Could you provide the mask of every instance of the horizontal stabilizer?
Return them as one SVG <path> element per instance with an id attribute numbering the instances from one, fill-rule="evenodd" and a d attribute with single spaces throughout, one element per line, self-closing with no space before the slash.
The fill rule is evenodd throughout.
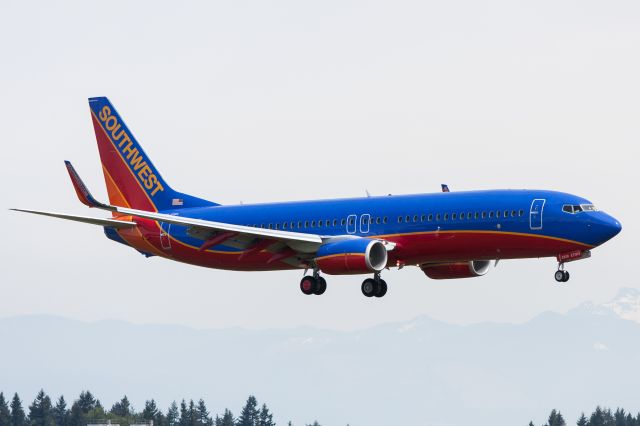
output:
<path id="1" fill-rule="evenodd" d="M 23 209 L 10 209 L 10 210 L 29 213 L 58 218 L 102 226 L 116 228 L 129 228 L 137 226 L 135 222 L 117 220 L 113 219 L 103 219 L 57 213 L 51 212 L 47 212 Z"/>

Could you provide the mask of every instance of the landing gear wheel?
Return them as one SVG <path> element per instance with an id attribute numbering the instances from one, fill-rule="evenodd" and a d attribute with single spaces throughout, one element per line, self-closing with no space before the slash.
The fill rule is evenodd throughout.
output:
<path id="1" fill-rule="evenodd" d="M 304 276 L 300 282 L 300 288 L 302 292 L 306 295 L 309 295 L 314 294 L 315 291 L 318 286 L 318 281 L 315 277 L 311 276 Z"/>
<path id="2" fill-rule="evenodd" d="M 380 279 L 376 282 L 376 288 L 375 297 L 379 298 L 384 296 L 387 292 L 387 284 L 384 280 Z"/>
<path id="3" fill-rule="evenodd" d="M 562 271 L 564 276 L 563 277 L 562 282 L 566 282 L 570 279 L 570 275 L 568 271 Z"/>
<path id="4" fill-rule="evenodd" d="M 326 280 L 323 277 L 319 276 L 316 278 L 317 284 L 313 292 L 315 295 L 319 295 L 323 294 L 326 290 L 327 286 Z"/>
<path id="5" fill-rule="evenodd" d="M 361 289 L 364 296 L 369 297 L 373 297 L 377 292 L 377 284 L 375 280 L 371 278 L 366 278 L 363 282 L 361 286 Z"/>
<path id="6" fill-rule="evenodd" d="M 564 282 L 565 272 L 566 271 L 561 270 L 557 270 L 554 275 L 555 280 L 558 282 Z"/>

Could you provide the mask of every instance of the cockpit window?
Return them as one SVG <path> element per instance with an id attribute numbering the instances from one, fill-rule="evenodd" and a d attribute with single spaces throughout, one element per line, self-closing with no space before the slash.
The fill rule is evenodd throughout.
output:
<path id="1" fill-rule="evenodd" d="M 570 205 L 566 204 L 562 207 L 563 212 L 574 214 L 579 213 L 585 211 L 595 211 L 597 210 L 593 204 L 592 204 Z"/>

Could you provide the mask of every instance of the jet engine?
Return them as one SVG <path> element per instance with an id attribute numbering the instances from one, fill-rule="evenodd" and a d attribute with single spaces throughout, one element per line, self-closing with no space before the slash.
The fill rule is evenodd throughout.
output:
<path id="1" fill-rule="evenodd" d="M 480 261 L 458 262 L 454 263 L 425 265 L 420 266 L 422 270 L 429 278 L 436 279 L 452 279 L 478 277 L 486 274 L 490 268 L 491 261 L 487 260 Z"/>
<path id="2" fill-rule="evenodd" d="M 335 275 L 348 274 L 357 274 L 381 271 L 387 264 L 388 257 L 386 248 L 382 242 L 364 238 L 356 238 L 324 243 L 319 249 L 316 255 L 315 262 L 322 272 Z"/>

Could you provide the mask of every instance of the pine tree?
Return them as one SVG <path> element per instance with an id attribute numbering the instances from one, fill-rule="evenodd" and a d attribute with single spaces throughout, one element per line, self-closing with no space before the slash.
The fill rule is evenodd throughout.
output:
<path id="1" fill-rule="evenodd" d="M 165 422 L 165 418 L 163 414 L 157 407 L 157 405 L 154 399 L 145 401 L 145 407 L 141 414 L 141 418 L 147 421 L 153 421 L 154 426 L 164 426 Z"/>
<path id="2" fill-rule="evenodd" d="M 189 426 L 189 414 L 188 412 L 186 403 L 184 399 L 183 399 L 180 404 L 180 415 L 178 425 L 181 426 Z"/>
<path id="3" fill-rule="evenodd" d="M 126 395 L 120 400 L 121 401 L 114 403 L 110 411 L 111 414 L 121 417 L 128 417 L 132 415 L 132 409 L 129 401 Z"/>
<path id="4" fill-rule="evenodd" d="M 10 406 L 11 408 L 11 418 L 12 426 L 26 426 L 27 422 L 26 416 L 23 408 L 22 403 L 17 393 L 15 393 Z"/>
<path id="5" fill-rule="evenodd" d="M 66 406 L 66 402 L 63 396 L 60 396 L 53 411 L 54 418 L 57 426 L 67 426 L 68 420 L 68 412 Z"/>
<path id="6" fill-rule="evenodd" d="M 531 420 L 528 425 L 529 426 L 535 426 L 533 422 Z"/>
<path id="7" fill-rule="evenodd" d="M 577 426 L 588 426 L 588 422 L 587 418 L 586 418 L 584 413 L 581 413 L 581 415 L 577 422 Z"/>
<path id="8" fill-rule="evenodd" d="M 0 392 L 0 426 L 11 426 L 11 415 L 8 404 L 2 392 Z"/>
<path id="9" fill-rule="evenodd" d="M 179 423 L 179 414 L 178 407 L 175 401 L 173 401 L 170 406 L 167 412 L 166 421 L 167 425 L 170 426 L 177 426 Z"/>
<path id="10" fill-rule="evenodd" d="M 42 388 L 38 393 L 32 404 L 28 407 L 30 412 L 29 417 L 31 426 L 55 426 L 55 423 L 52 404 L 49 395 L 48 397 Z"/>
<path id="11" fill-rule="evenodd" d="M 236 422 L 236 426 L 257 426 L 259 418 L 258 417 L 259 413 L 257 407 L 257 400 L 252 394 L 248 399 L 239 417 Z"/>
<path id="12" fill-rule="evenodd" d="M 321 426 L 318 422 L 317 420 L 315 421 L 311 424 L 305 425 L 308 426 Z"/>
<path id="13" fill-rule="evenodd" d="M 82 391 L 80 394 L 78 399 L 73 402 L 68 418 L 68 426 L 86 426 L 86 418 L 91 411 L 95 409 L 99 403 L 89 391 Z"/>
<path id="14" fill-rule="evenodd" d="M 90 391 L 82 391 L 79 396 L 79 399 L 73 405 L 77 404 L 79 409 L 83 414 L 87 414 L 89 411 L 93 410 L 96 406 L 96 400 L 93 396 Z"/>
<path id="15" fill-rule="evenodd" d="M 198 426 L 196 415 L 196 410 L 195 405 L 193 400 L 191 399 L 189 403 L 189 406 L 187 411 L 188 415 L 188 425 L 191 426 Z"/>
<path id="16" fill-rule="evenodd" d="M 619 408 L 615 411 L 614 416 L 614 421 L 615 426 L 627 426 L 626 415 L 626 413 L 624 409 Z"/>
<path id="17" fill-rule="evenodd" d="M 614 426 L 615 422 L 615 421 L 610 409 L 608 408 L 604 410 L 603 409 L 604 422 L 605 426 Z"/>
<path id="18" fill-rule="evenodd" d="M 273 416 L 269 411 L 269 410 L 266 405 L 264 403 L 259 413 L 259 415 L 258 426 L 275 426 L 275 423 L 273 421 Z"/>
<path id="19" fill-rule="evenodd" d="M 561 413 L 560 412 L 553 409 L 550 414 L 548 420 L 548 426 L 566 426 L 566 423 Z"/>
<path id="20" fill-rule="evenodd" d="M 589 422 L 589 426 L 605 426 L 604 414 L 601 408 L 598 406 L 595 411 L 594 411 L 590 417 Z"/>
<path id="21" fill-rule="evenodd" d="M 226 408 L 223 417 L 221 418 L 216 417 L 216 422 L 215 426 L 235 426 L 235 421 L 233 415 L 231 411 L 227 409 Z"/>
<path id="22" fill-rule="evenodd" d="M 195 413 L 196 423 L 203 426 L 214 426 L 213 420 L 210 416 L 210 414 L 207 409 L 204 400 L 200 399 L 195 409 Z"/>
<path id="23" fill-rule="evenodd" d="M 147 421 L 153 420 L 157 416 L 158 412 L 159 411 L 155 402 L 154 399 L 149 400 L 145 401 L 145 406 L 141 414 L 142 418 L 143 419 Z"/>

